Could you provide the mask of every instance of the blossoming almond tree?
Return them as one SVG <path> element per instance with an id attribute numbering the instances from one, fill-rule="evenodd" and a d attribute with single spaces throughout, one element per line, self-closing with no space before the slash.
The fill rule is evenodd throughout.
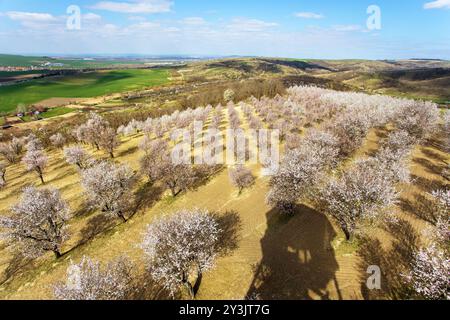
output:
<path id="1" fill-rule="evenodd" d="M 114 150 L 119 146 L 119 142 L 116 135 L 116 131 L 112 128 L 105 128 L 100 134 L 98 142 L 99 146 L 107 152 L 108 152 L 111 158 L 114 158 Z"/>
<path id="2" fill-rule="evenodd" d="M 272 178 L 270 182 L 270 190 L 267 199 L 268 203 L 278 208 L 284 213 L 292 214 L 297 201 L 310 198 L 315 194 L 315 189 L 323 179 L 325 171 L 335 164 L 339 152 L 337 140 L 334 136 L 326 132 L 312 131 L 302 142 L 300 148 L 288 151 L 282 161 L 279 170 Z"/>
<path id="3" fill-rule="evenodd" d="M 102 267 L 99 262 L 93 260 L 88 257 L 84 256 L 78 264 L 71 264 L 67 270 L 67 277 L 66 282 L 57 283 L 54 287 L 54 296 L 60 300 L 121 300 L 130 299 L 133 292 L 133 281 L 132 274 L 133 264 L 127 259 L 123 257 L 117 259 Z"/>
<path id="4" fill-rule="evenodd" d="M 359 161 L 339 178 L 332 179 L 322 190 L 320 196 L 320 200 L 326 213 L 333 217 L 339 224 L 343 231 L 348 241 L 354 233 L 360 222 L 366 219 L 375 219 L 385 209 L 396 202 L 398 194 L 394 187 L 392 179 L 385 175 L 384 171 L 378 167 L 373 165 L 373 159 Z"/>
<path id="5" fill-rule="evenodd" d="M 27 256 L 34 257 L 42 255 L 46 251 L 52 251 L 58 259 L 61 255 L 61 247 L 63 243 L 68 237 L 68 233 L 66 223 L 69 218 L 69 210 L 67 204 L 62 198 L 58 190 L 54 189 L 38 189 L 34 187 L 26 187 L 23 192 L 20 202 L 12 207 L 12 215 L 7 217 L 0 217 L 0 228 L 4 229 L 1 235 L 8 240 L 9 243 Z"/>
<path id="6" fill-rule="evenodd" d="M 229 172 L 229 176 L 231 183 L 239 189 L 239 194 L 241 194 L 244 188 L 248 188 L 249 187 L 254 183 L 255 179 L 255 178 L 252 173 L 251 170 L 241 165 L 238 165 L 234 168 L 230 168 Z"/>
<path id="7" fill-rule="evenodd" d="M 60 133 L 56 133 L 50 137 L 50 140 L 53 146 L 57 148 L 63 148 L 66 142 L 66 138 Z"/>
<path id="8" fill-rule="evenodd" d="M 33 149 L 29 149 L 21 161 L 25 164 L 28 171 L 35 171 L 38 175 L 43 185 L 45 182 L 43 176 L 43 172 L 48 162 L 48 158 L 44 152 L 40 149 L 35 149 L 31 148 Z"/>
<path id="9" fill-rule="evenodd" d="M 218 224 L 214 217 L 204 210 L 195 209 L 193 210 L 182 210 L 172 215 L 160 219 L 149 226 L 146 232 L 141 246 L 144 251 L 146 261 L 150 273 L 155 280 L 159 282 L 173 295 L 179 292 L 180 288 L 184 286 L 190 297 L 194 298 L 204 272 L 210 269 L 214 266 L 215 259 L 217 255 L 216 249 L 220 231 Z M 195 284 L 190 283 L 193 276 L 195 279 Z"/>
<path id="10" fill-rule="evenodd" d="M 407 280 L 411 285 L 416 294 L 421 297 L 432 300 L 443 299 L 447 300 L 450 299 L 450 259 L 448 253 L 443 249 L 433 244 L 425 248 L 420 249 L 418 252 L 414 253 L 411 272 L 406 276 Z"/>
<path id="11" fill-rule="evenodd" d="M 6 173 L 6 166 L 2 163 L 0 161 L 0 187 L 1 189 L 4 185 L 5 187 L 6 181 L 5 177 Z"/>
<path id="12" fill-rule="evenodd" d="M 141 170 L 148 178 L 150 183 L 154 183 L 156 181 L 160 179 L 164 176 L 164 172 L 167 165 L 170 160 L 168 149 L 169 148 L 167 142 L 161 139 L 150 140 L 146 135 L 139 147 L 145 152 L 144 156 L 140 160 Z"/>
<path id="13" fill-rule="evenodd" d="M 20 159 L 20 156 L 22 152 L 23 146 L 23 144 L 21 140 L 15 137 L 13 137 L 13 139 L 8 143 L 1 143 L 0 146 L 0 155 L 2 155 L 5 159 L 7 161 L 11 164 L 17 163 Z"/>
<path id="14" fill-rule="evenodd" d="M 93 206 L 108 214 L 114 215 L 126 222 L 125 211 L 131 198 L 131 189 L 135 181 L 135 174 L 131 168 L 122 164 L 118 165 L 107 161 L 103 161 L 88 168 L 82 171 L 81 176 L 81 183 L 85 191 L 86 196 Z"/>
<path id="15" fill-rule="evenodd" d="M 66 159 L 67 163 L 72 164 L 70 165 L 75 165 L 80 169 L 86 169 L 93 161 L 89 154 L 80 146 L 75 146 L 71 147 L 68 147 L 64 148 L 64 155 Z"/>

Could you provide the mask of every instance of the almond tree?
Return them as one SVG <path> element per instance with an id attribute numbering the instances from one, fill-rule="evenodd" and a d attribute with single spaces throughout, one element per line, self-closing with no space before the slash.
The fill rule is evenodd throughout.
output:
<path id="1" fill-rule="evenodd" d="M 389 134 L 387 141 L 382 144 L 383 148 L 388 148 L 394 151 L 400 151 L 405 153 L 409 153 L 412 147 L 416 142 L 416 139 L 410 135 L 407 131 L 401 130 L 397 130 Z"/>
<path id="2" fill-rule="evenodd" d="M 102 134 L 109 127 L 109 123 L 105 119 L 99 115 L 93 112 L 92 111 L 89 115 L 88 121 L 84 124 L 77 128 L 76 134 L 79 141 L 83 141 L 90 144 L 94 145 L 99 151 L 100 147 L 100 142 Z"/>
<path id="3" fill-rule="evenodd" d="M 410 272 L 405 275 L 406 284 L 410 286 L 417 297 L 431 300 L 446 299 L 450 299 L 450 250 L 449 246 L 450 240 L 450 219 L 449 215 L 450 205 L 450 190 L 442 190 L 433 191 L 431 208 L 433 215 L 436 219 L 433 225 L 426 230 L 425 234 L 428 238 L 428 245 L 419 249 L 413 253 Z"/>
<path id="4" fill-rule="evenodd" d="M 1 143 L 0 146 L 0 155 L 1 155 L 11 164 L 17 163 L 20 159 L 20 155 L 22 154 L 23 146 L 23 144 L 21 140 L 15 137 L 13 137 L 13 139 L 8 143 Z"/>
<path id="5" fill-rule="evenodd" d="M 194 173 L 191 165 L 181 164 L 175 164 L 169 160 L 164 167 L 163 176 L 162 180 L 166 187 L 171 190 L 172 196 L 175 197 L 185 190 L 187 190 L 194 180 Z"/>
<path id="6" fill-rule="evenodd" d="M 340 153 L 344 156 L 348 156 L 358 148 L 360 147 L 363 141 L 367 134 L 370 125 L 367 118 L 365 114 L 361 114 L 359 111 L 353 110 L 347 110 L 340 114 L 335 120 L 331 121 L 329 125 L 329 129 L 338 139 L 340 146 Z"/>
<path id="7" fill-rule="evenodd" d="M 35 134 L 32 133 L 26 137 L 26 147 L 27 151 L 30 151 L 43 150 L 43 146 L 41 141 L 37 138 Z"/>
<path id="8" fill-rule="evenodd" d="M 23 150 L 23 144 L 22 140 L 14 136 L 9 144 L 11 149 L 15 155 L 20 156 Z"/>
<path id="9" fill-rule="evenodd" d="M 0 188 L 4 187 L 6 183 L 5 174 L 6 176 L 6 166 L 2 163 L 0 163 Z"/>
<path id="10" fill-rule="evenodd" d="M 439 110 L 436 104 L 430 102 L 420 101 L 412 101 L 404 104 L 399 107 L 395 121 L 397 128 L 407 131 L 412 136 L 418 139 L 422 139 L 435 130 L 439 120 Z"/>
<path id="11" fill-rule="evenodd" d="M 282 213 L 292 214 L 297 200 L 303 200 L 310 199 L 314 197 L 318 186 L 323 180 L 326 170 L 335 165 L 339 150 L 336 138 L 328 133 L 317 131 L 312 131 L 302 142 L 300 148 L 288 151 L 282 161 L 279 169 L 271 179 L 270 184 L 270 190 L 267 199 L 269 204 L 278 208 Z"/>
<path id="12" fill-rule="evenodd" d="M 149 183 L 153 183 L 156 181 L 161 179 L 164 175 L 164 173 L 170 159 L 168 151 L 168 145 L 166 141 L 159 139 L 151 141 L 145 136 L 144 139 L 140 146 L 145 153 L 145 155 L 140 159 L 141 171 L 149 178 Z"/>
<path id="13" fill-rule="evenodd" d="M 6 160 L 11 164 L 17 163 L 19 159 L 18 158 L 17 156 L 10 147 L 10 145 L 5 143 L 1 143 L 0 146 L 0 153 L 4 158 Z"/>
<path id="14" fill-rule="evenodd" d="M 66 142 L 66 138 L 60 133 L 56 133 L 50 137 L 50 140 L 53 146 L 57 148 L 63 148 Z"/>
<path id="15" fill-rule="evenodd" d="M 114 129 L 110 128 L 105 128 L 101 133 L 99 137 L 98 144 L 101 148 L 108 152 L 111 158 L 114 158 L 114 150 L 119 144 L 119 142 L 116 135 L 116 131 Z"/>
<path id="16" fill-rule="evenodd" d="M 302 140 L 299 134 L 294 133 L 290 133 L 286 135 L 285 141 L 285 145 L 286 149 L 291 150 L 300 148 L 301 144 L 302 144 Z"/>
<path id="17" fill-rule="evenodd" d="M 433 244 L 425 248 L 420 249 L 418 252 L 414 253 L 412 265 L 412 269 L 406 278 L 412 288 L 418 296 L 426 299 L 435 300 L 441 299 L 448 300 L 450 299 L 450 259 L 448 254 L 442 249 Z"/>
<path id="18" fill-rule="evenodd" d="M 249 187 L 254 183 L 255 179 L 255 178 L 252 173 L 251 170 L 241 165 L 239 165 L 234 168 L 229 169 L 229 176 L 231 183 L 239 189 L 239 194 L 241 194 L 244 188 L 248 188 Z"/>
<path id="19" fill-rule="evenodd" d="M 12 215 L 7 217 L 0 217 L 0 228 L 4 229 L 2 236 L 6 238 L 12 246 L 16 248 L 27 256 L 34 257 L 40 256 L 46 251 L 50 251 L 54 253 L 57 258 L 61 257 L 61 248 L 62 244 L 68 237 L 68 233 L 66 223 L 69 218 L 67 203 L 62 199 L 59 191 L 51 188 L 47 189 L 39 189 L 30 186 L 25 188 L 20 202 L 12 207 Z"/>
<path id="20" fill-rule="evenodd" d="M 375 219 L 382 211 L 396 202 L 398 195 L 394 187 L 393 181 L 387 177 L 382 168 L 373 165 L 372 159 L 359 161 L 339 178 L 332 179 L 322 190 L 320 196 L 320 200 L 326 213 L 327 213 L 337 221 L 345 234 L 348 241 L 354 233 L 360 222 L 364 220 Z"/>
<path id="21" fill-rule="evenodd" d="M 81 183 L 85 191 L 86 196 L 93 206 L 108 214 L 117 216 L 125 222 L 128 220 L 124 217 L 124 212 L 131 198 L 131 189 L 135 181 L 135 173 L 127 166 L 122 164 L 118 165 L 107 161 L 103 161 L 84 170 L 81 175 Z"/>
<path id="22" fill-rule="evenodd" d="M 70 165 L 75 165 L 80 169 L 86 169 L 92 162 L 93 161 L 91 157 L 85 150 L 85 149 L 79 146 L 74 146 L 72 147 L 68 147 L 64 148 L 64 155 L 66 159 L 67 163 L 72 164 Z"/>
<path id="23" fill-rule="evenodd" d="M 67 278 L 65 283 L 61 282 L 54 285 L 54 295 L 56 299 L 63 300 L 123 300 L 131 298 L 133 291 L 133 281 L 132 274 L 133 264 L 127 259 L 122 257 L 113 261 L 102 267 L 99 262 L 93 260 L 88 257 L 83 256 L 82 260 L 77 264 L 72 263 L 67 270 Z"/>
<path id="24" fill-rule="evenodd" d="M 155 280 L 159 282 L 173 295 L 179 292 L 180 288 L 184 286 L 190 297 L 194 298 L 204 272 L 210 269 L 214 266 L 214 261 L 217 255 L 216 249 L 220 231 L 217 221 L 206 211 L 197 209 L 192 210 L 182 210 L 172 215 L 160 219 L 149 226 L 145 234 L 143 242 L 141 246 L 144 251 L 146 261 L 150 273 Z M 193 285 L 190 280 L 195 277 L 196 281 Z"/>
<path id="25" fill-rule="evenodd" d="M 28 171 L 35 171 L 38 175 L 43 185 L 45 182 L 43 176 L 43 171 L 46 166 L 48 162 L 48 158 L 45 153 L 41 150 L 40 149 L 36 149 L 30 148 L 25 155 L 22 160 L 24 164 L 25 164 Z"/>

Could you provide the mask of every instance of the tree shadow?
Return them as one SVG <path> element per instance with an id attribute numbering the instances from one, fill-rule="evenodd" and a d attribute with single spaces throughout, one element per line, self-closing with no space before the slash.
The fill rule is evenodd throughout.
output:
<path id="1" fill-rule="evenodd" d="M 443 187 L 443 183 L 441 181 L 428 179 L 423 177 L 412 174 L 411 177 L 412 184 L 416 186 L 421 189 L 421 190 L 429 193 L 442 187 Z"/>
<path id="2" fill-rule="evenodd" d="M 261 242 L 263 257 L 259 264 L 255 266 L 255 275 L 246 297 L 257 297 L 264 300 L 283 299 L 309 300 L 318 298 L 325 299 L 330 299 L 330 293 L 327 289 L 329 282 L 333 280 L 340 299 L 342 297 L 335 276 L 338 266 L 331 243 L 336 236 L 335 231 L 326 216 L 308 207 L 302 205 L 297 208 L 295 216 L 289 217 L 283 216 L 277 210 L 273 209 L 267 213 L 268 223 L 268 228 Z"/>
<path id="3" fill-rule="evenodd" d="M 358 250 L 358 254 L 361 259 L 358 267 L 362 280 L 368 277 L 367 271 L 368 267 L 374 265 L 380 267 L 381 273 L 381 290 L 369 290 L 364 282 L 361 286 L 361 291 L 365 299 L 407 299 L 411 297 L 411 292 L 406 283 L 405 276 L 410 268 L 411 262 L 413 258 L 413 253 L 418 249 L 419 243 L 419 237 L 410 223 L 405 220 L 401 220 L 394 222 L 389 222 L 384 225 L 384 230 L 394 237 L 392 245 L 388 250 L 384 248 L 380 240 L 367 237 L 360 238 L 360 245 Z"/>
<path id="4" fill-rule="evenodd" d="M 399 206 L 402 210 L 411 214 L 423 220 L 432 224 L 436 223 L 438 219 L 438 216 L 436 216 L 436 206 L 435 202 L 431 199 L 421 194 L 415 193 L 414 196 L 414 201 L 406 198 L 401 198 L 399 202 Z"/>
<path id="5" fill-rule="evenodd" d="M 430 138 L 425 141 L 425 145 L 430 146 L 441 152 L 448 153 L 448 138 L 447 134 L 444 131 Z"/>
<path id="6" fill-rule="evenodd" d="M 82 236 L 81 241 L 80 239 L 79 245 L 86 243 L 91 240 L 97 235 L 106 231 L 116 226 L 117 223 L 115 219 L 110 216 L 103 214 L 98 214 L 93 217 L 88 221 L 86 225 L 80 232 Z"/>
<path id="7" fill-rule="evenodd" d="M 234 211 L 228 211 L 224 213 L 214 213 L 213 216 L 218 224 L 219 229 L 221 230 L 217 244 L 216 252 L 217 252 L 221 255 L 226 255 L 238 248 L 238 246 L 240 239 L 240 233 L 242 229 L 242 223 L 240 217 L 238 213 Z"/>
<path id="8" fill-rule="evenodd" d="M 442 171 L 445 167 L 444 165 L 437 165 L 430 161 L 430 160 L 423 158 L 416 158 L 412 160 L 417 164 L 421 166 L 427 171 L 432 174 L 440 175 Z"/>
<path id="9" fill-rule="evenodd" d="M 161 197 L 165 190 L 162 186 L 149 183 L 146 183 L 142 186 L 141 186 L 135 194 L 134 208 L 131 210 L 135 213 L 141 209 L 146 209 L 150 207 L 160 200 L 161 200 Z"/>
<path id="10" fill-rule="evenodd" d="M 138 150 L 138 146 L 134 146 L 129 148 L 128 148 L 125 150 L 121 151 L 114 156 L 118 157 L 121 157 L 129 155 L 134 153 Z"/>
<path id="11" fill-rule="evenodd" d="M 437 152 L 433 150 L 428 148 L 422 147 L 422 153 L 429 158 L 443 163 L 444 164 L 446 164 L 447 158 Z"/>
<path id="12" fill-rule="evenodd" d="M 168 291 L 161 285 L 154 281 L 147 269 L 145 271 L 139 274 L 134 277 L 130 295 L 129 300 L 166 300 L 179 299 L 182 297 L 178 296 L 172 297 Z"/>
<path id="13" fill-rule="evenodd" d="M 194 167 L 193 172 L 193 182 L 189 187 L 189 189 L 193 190 L 197 190 L 201 187 L 208 184 L 213 177 L 217 175 L 223 171 L 225 167 L 222 165 L 215 165 L 211 166 L 207 165 L 199 165 Z"/>
<path id="14" fill-rule="evenodd" d="M 376 127 L 374 131 L 377 138 L 382 139 L 386 139 L 388 138 L 391 131 L 385 127 Z"/>
<path id="15" fill-rule="evenodd" d="M 25 267 L 29 268 L 33 268 L 34 266 L 34 259 L 25 256 L 19 252 L 20 253 L 14 253 L 11 259 L 9 260 L 8 265 L 4 271 L 3 270 L 3 275 L 0 279 L 0 285 L 4 284 L 5 283 L 11 279 L 19 270 L 21 271 Z"/>

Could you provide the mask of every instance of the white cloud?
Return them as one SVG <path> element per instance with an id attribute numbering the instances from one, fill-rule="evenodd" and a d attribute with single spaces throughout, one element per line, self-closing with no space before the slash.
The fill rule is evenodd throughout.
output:
<path id="1" fill-rule="evenodd" d="M 168 0 L 131 0 L 127 2 L 107 1 L 102 1 L 97 3 L 91 7 L 93 9 L 124 13 L 157 13 L 170 12 L 173 2 Z"/>
<path id="2" fill-rule="evenodd" d="M 345 32 L 355 31 L 359 31 L 362 29 L 360 25 L 333 25 L 332 28 L 334 31 Z"/>
<path id="3" fill-rule="evenodd" d="M 450 9 L 450 0 L 435 0 L 437 1 L 428 2 L 424 4 L 424 8 L 427 9 L 440 9 L 444 8 L 446 9 Z"/>
<path id="4" fill-rule="evenodd" d="M 18 22 L 23 27 L 27 29 L 28 31 L 36 29 L 50 29 L 62 24 L 64 18 L 60 16 L 57 17 L 47 13 L 23 12 L 21 11 L 10 11 L 1 14 L 7 17 L 12 20 Z"/>
<path id="5" fill-rule="evenodd" d="M 10 11 L 5 13 L 5 15 L 11 19 L 11 20 L 23 22 L 52 22 L 57 20 L 57 18 L 47 13 L 42 13 L 24 12 L 14 11 Z"/>
<path id="6" fill-rule="evenodd" d="M 146 18 L 141 16 L 137 16 L 133 15 L 134 16 L 130 16 L 129 15 L 128 20 L 132 21 L 141 22 L 148 20 Z"/>
<path id="7" fill-rule="evenodd" d="M 99 15 L 92 13 L 87 13 L 83 15 L 82 14 L 82 19 L 93 21 L 95 20 L 97 21 L 102 19 L 103 18 Z"/>
<path id="8" fill-rule="evenodd" d="M 261 20 L 253 19 L 240 18 L 236 18 L 231 21 L 231 22 L 227 27 L 230 31 L 237 32 L 259 32 L 278 26 L 278 24 L 276 23 L 270 22 L 266 22 Z"/>
<path id="9" fill-rule="evenodd" d="M 299 13 L 295 13 L 295 16 L 299 18 L 310 19 L 321 19 L 325 17 L 321 14 L 319 14 L 311 12 L 297 12 Z"/>
<path id="10" fill-rule="evenodd" d="M 206 23 L 206 22 L 203 18 L 199 17 L 189 17 L 182 20 L 182 23 L 186 25 L 196 26 L 201 25 L 205 25 Z"/>

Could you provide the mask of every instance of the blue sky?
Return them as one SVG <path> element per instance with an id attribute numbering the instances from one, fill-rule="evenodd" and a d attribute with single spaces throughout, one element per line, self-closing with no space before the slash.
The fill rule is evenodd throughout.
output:
<path id="1" fill-rule="evenodd" d="M 332 59 L 355 58 L 378 59 L 431 58 L 450 59 L 450 0 L 338 0 L 279 0 L 275 1 L 259 0 L 232 0 L 222 1 L 200 0 L 0 0 L 0 53 L 40 54 L 138 54 L 150 55 L 173 54 L 204 55 L 248 55 L 305 58 L 327 58 Z M 66 9 L 71 5 L 77 5 L 81 11 L 81 29 L 67 29 L 67 21 L 70 16 Z M 373 15 L 366 13 L 369 5 L 377 5 L 381 14 L 381 29 L 368 28 L 367 21 Z"/>

